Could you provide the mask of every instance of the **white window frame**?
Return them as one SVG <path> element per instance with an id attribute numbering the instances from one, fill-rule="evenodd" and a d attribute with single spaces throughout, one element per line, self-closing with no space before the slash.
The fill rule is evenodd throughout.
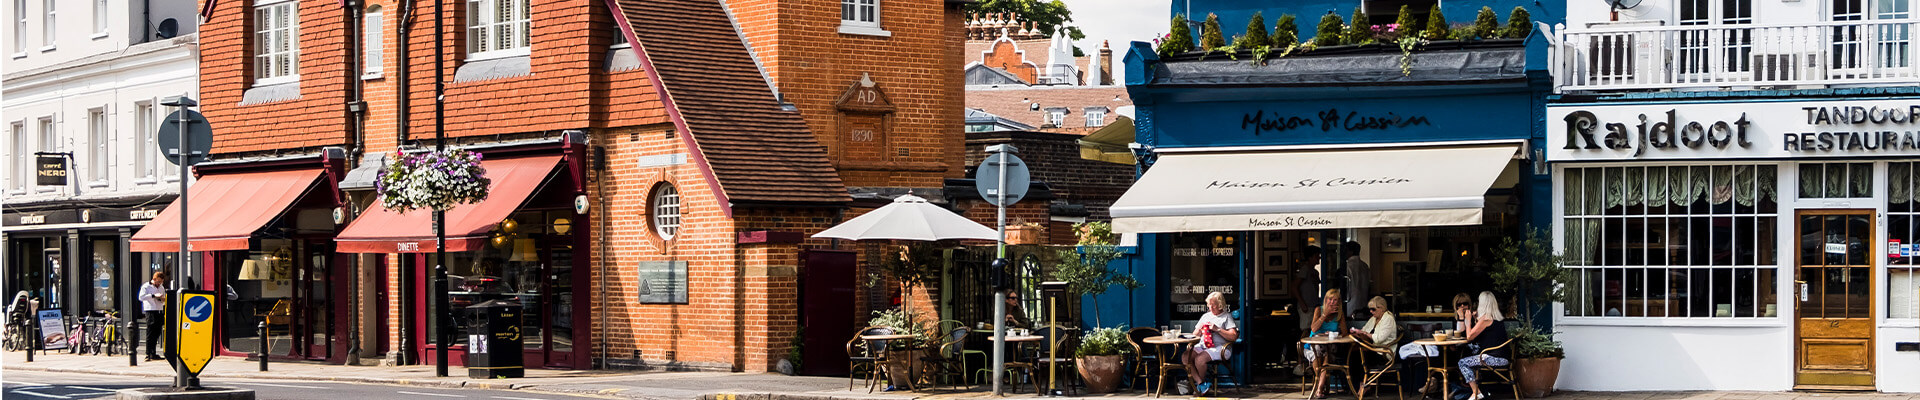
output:
<path id="1" fill-rule="evenodd" d="M 12 173 L 9 177 L 8 192 L 12 194 L 25 194 L 31 180 L 31 160 L 29 148 L 29 134 L 24 120 L 10 122 L 9 139 L 10 146 L 9 150 L 12 155 L 12 159 L 7 161 L 12 163 Z"/>
<path id="2" fill-rule="evenodd" d="M 382 77 L 384 72 L 384 9 L 377 5 L 368 7 L 363 16 L 362 75 L 362 79 L 376 79 Z"/>
<path id="3" fill-rule="evenodd" d="M 49 51 L 55 49 L 57 34 L 57 25 L 56 6 L 59 0 L 43 0 L 43 29 L 42 46 L 41 51 Z"/>
<path id="4" fill-rule="evenodd" d="M 103 106 L 87 110 L 88 145 L 88 172 L 87 176 L 90 187 L 104 187 L 109 185 L 112 176 L 111 169 L 113 133 L 109 122 L 107 109 Z"/>
<path id="5" fill-rule="evenodd" d="M 109 26 L 109 4 L 108 0 L 93 0 L 93 32 L 92 39 L 99 39 L 107 37 Z"/>
<path id="6" fill-rule="evenodd" d="M 483 60 L 530 55 L 530 36 L 531 20 L 530 0 L 467 0 L 467 60 Z M 502 5 L 508 8 L 503 15 Z M 508 33 L 502 34 L 503 29 Z"/>
<path id="7" fill-rule="evenodd" d="M 157 110 L 153 101 L 135 101 L 132 114 L 134 130 L 132 136 L 135 140 L 134 149 L 134 165 L 133 174 L 135 184 L 150 184 L 156 182 L 162 170 L 162 164 L 166 163 L 161 157 L 158 143 L 157 122 L 159 117 L 155 114 Z"/>
<path id="8" fill-rule="evenodd" d="M 648 222 L 653 228 L 653 232 L 663 240 L 672 240 L 677 236 L 680 230 L 683 215 L 682 208 L 683 201 L 679 191 L 672 183 L 658 183 L 649 193 L 647 205 Z"/>
<path id="9" fill-rule="evenodd" d="M 27 9 L 27 0 L 13 0 L 13 8 L 15 23 L 13 29 L 13 53 L 15 58 L 25 57 L 27 54 L 27 43 L 26 34 L 28 22 Z"/>
<path id="10" fill-rule="evenodd" d="M 891 33 L 882 28 L 882 0 L 841 0 L 841 15 L 839 33 L 886 37 L 890 37 Z"/>
<path id="11" fill-rule="evenodd" d="M 1083 111 L 1085 122 L 1085 127 L 1100 127 L 1105 125 L 1105 117 L 1108 111 L 1106 107 L 1086 107 Z"/>
<path id="12" fill-rule="evenodd" d="M 1898 259 L 1888 256 L 1881 259 L 1885 261 L 1885 277 L 1880 284 L 1886 286 L 1874 288 L 1884 294 L 1885 304 L 1878 316 L 1900 323 L 1888 325 L 1920 326 L 1920 292 L 1920 268 L 1920 255 L 1909 254 Z M 1880 184 L 1888 187 L 1886 216 L 1884 238 L 1890 245 L 1895 232 L 1904 228 L 1893 224 L 1893 219 L 1903 217 L 1911 221 L 1920 221 L 1920 209 L 1910 209 L 1906 211 L 1897 211 L 1890 209 L 1894 182 L 1899 181 L 1911 182 L 1916 176 L 1920 176 L 1920 171 L 1914 171 L 1914 167 L 1920 167 L 1920 162 L 1904 161 L 1888 162 L 1885 182 Z M 1920 230 L 1910 226 L 1904 229 L 1915 229 L 1907 233 L 1909 242 L 1903 242 L 1903 246 L 1920 242 Z M 1895 174 L 1895 164 L 1905 164 L 1907 170 L 1904 175 Z M 1896 304 L 1894 300 L 1897 295 L 1909 296 L 1904 304 Z M 1904 279 L 1905 286 L 1896 285 L 1896 279 Z"/>
<path id="13" fill-rule="evenodd" d="M 38 119 L 37 124 L 39 134 L 37 152 L 59 152 L 59 130 L 54 116 L 46 116 Z M 41 192 L 49 192 L 59 190 L 59 186 L 39 186 L 36 181 L 34 187 Z M 35 170 L 33 163 L 37 155 L 29 153 L 27 167 L 31 170 Z"/>
<path id="14" fill-rule="evenodd" d="M 253 59 L 254 82 L 255 86 L 295 82 L 299 81 L 300 32 L 299 3 L 293 0 L 262 1 L 254 6 L 251 17 L 254 21 L 251 48 Z M 276 26 L 275 21 L 284 21 L 284 25 Z M 285 16 L 276 20 L 276 16 Z M 275 48 L 279 51 L 267 51 Z"/>
<path id="15" fill-rule="evenodd" d="M 1576 273 L 1575 282 L 1568 284 L 1569 298 L 1557 312 L 1558 323 L 1570 325 L 1637 326 L 1778 326 L 1790 319 L 1792 311 L 1787 292 L 1782 291 L 1793 278 L 1793 249 L 1782 244 L 1780 235 L 1793 221 L 1781 216 L 1789 215 L 1794 207 L 1790 198 L 1797 183 L 1789 185 L 1786 179 L 1794 176 L 1787 165 L 1767 163 L 1679 163 L 1675 164 L 1617 164 L 1556 166 L 1554 173 L 1554 240 L 1566 258 L 1565 265 Z M 1583 186 L 1581 193 L 1570 193 L 1570 170 L 1598 171 L 1616 168 L 1708 168 L 1710 181 L 1707 196 L 1715 196 L 1713 179 L 1721 179 L 1712 172 L 1716 167 L 1752 167 L 1754 202 L 1751 211 L 1741 212 L 1737 205 L 1738 193 L 1726 201 L 1732 211 L 1699 213 L 1692 209 L 1678 210 L 1668 205 L 1662 214 L 1615 215 L 1601 202 L 1602 213 L 1598 215 L 1580 210 L 1568 210 L 1569 205 L 1585 207 L 1585 192 L 1594 191 L 1591 185 Z M 1609 219 L 1626 220 L 1620 225 L 1637 218 L 1647 225 L 1659 219 L 1669 236 L 1681 230 L 1672 222 L 1699 219 L 1748 218 L 1752 243 L 1728 242 L 1733 250 L 1750 245 L 1759 250 L 1773 248 L 1772 263 L 1765 263 L 1757 251 L 1748 264 L 1737 258 L 1725 265 L 1713 263 L 1711 249 L 1704 265 L 1687 260 L 1676 265 L 1663 258 L 1656 264 L 1653 254 L 1692 244 L 1693 238 L 1663 239 L 1661 243 L 1645 240 L 1644 258 L 1639 265 L 1626 265 L 1625 252 L 1615 266 L 1596 260 L 1583 260 L 1575 240 L 1575 227 L 1588 220 L 1599 220 L 1604 227 Z M 1651 278 L 1656 271 L 1670 277 L 1659 282 L 1670 289 L 1676 284 L 1672 279 L 1672 272 L 1686 272 L 1687 279 L 1696 279 L 1694 271 L 1705 270 L 1707 293 L 1689 293 L 1689 301 L 1700 296 L 1708 298 L 1707 315 L 1654 315 L 1652 301 L 1642 302 L 1638 315 L 1622 306 L 1621 315 L 1610 315 L 1604 302 L 1598 315 L 1585 315 L 1589 290 L 1609 290 L 1607 278 L 1614 272 L 1621 274 L 1621 297 L 1600 300 L 1628 304 L 1628 270 L 1640 270 L 1642 298 L 1651 300 L 1657 291 L 1664 302 L 1679 301 L 1671 290 L 1655 290 Z M 1730 304 L 1738 307 L 1743 290 L 1752 296 L 1750 310 L 1731 310 L 1731 316 L 1719 317 L 1714 300 L 1715 280 L 1721 269 L 1729 270 L 1728 275 L 1751 288 L 1736 288 Z M 1773 211 L 1761 209 L 1760 199 L 1766 189 L 1761 168 L 1774 168 Z M 1620 237 L 1598 237 L 1604 251 L 1607 240 L 1617 240 L 1623 245 L 1631 243 L 1625 230 L 1605 230 Z M 1641 195 L 1650 201 L 1652 186 L 1643 182 Z M 1771 271 L 1773 283 L 1762 284 L 1762 271 Z M 1601 274 L 1600 287 L 1593 287 L 1589 274 Z M 1708 248 L 1712 249 L 1719 237 L 1708 232 Z M 1769 304 L 1777 306 L 1773 316 L 1764 315 Z M 1739 183 L 1739 173 L 1734 169 L 1729 175 Z M 1775 298 L 1771 304 L 1761 301 L 1770 294 Z M 1689 243 L 1663 243 L 1685 239 Z M 1598 192 L 1608 192 L 1603 182 Z M 1739 277 L 1743 271 L 1749 273 L 1746 279 Z M 1616 207 L 1624 211 L 1633 205 Z M 1727 238 L 1740 238 L 1730 232 Z M 1648 231 L 1638 236 L 1648 237 Z M 1689 307 L 1682 303 L 1683 312 Z"/>
<path id="16" fill-rule="evenodd" d="M 1050 125 L 1056 128 L 1060 128 L 1064 127 L 1064 122 L 1066 117 L 1071 111 L 1065 108 L 1047 108 L 1043 110 L 1043 125 Z"/>

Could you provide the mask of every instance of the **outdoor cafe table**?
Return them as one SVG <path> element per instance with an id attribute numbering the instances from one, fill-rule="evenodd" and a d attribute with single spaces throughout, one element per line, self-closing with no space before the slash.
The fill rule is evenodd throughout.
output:
<path id="1" fill-rule="evenodd" d="M 1300 340 L 1300 343 L 1311 345 L 1325 345 L 1330 346 L 1351 344 L 1356 342 L 1352 335 L 1342 335 L 1337 337 L 1333 337 L 1314 335 Z M 1310 390 L 1315 386 L 1307 384 L 1306 388 Z M 1332 360 L 1328 359 L 1328 365 L 1333 365 Z M 1346 346 L 1350 353 L 1352 346 Z"/>
<path id="2" fill-rule="evenodd" d="M 918 336 L 910 334 L 883 334 L 881 335 L 861 335 L 860 339 L 870 342 L 877 341 L 885 341 L 911 339 Z M 904 361 L 907 365 L 909 378 L 906 383 L 909 390 L 915 390 L 913 381 L 917 379 L 913 365 L 912 357 L 908 357 Z M 892 345 L 884 346 L 885 358 L 889 360 L 893 359 Z"/>
<path id="3" fill-rule="evenodd" d="M 1167 348 L 1174 348 L 1174 355 L 1182 354 L 1182 347 L 1189 346 L 1200 341 L 1201 337 L 1190 335 L 1182 335 L 1178 337 L 1153 336 L 1142 339 L 1143 343 L 1155 345 L 1161 363 L 1169 363 L 1170 360 L 1176 360 L 1176 358 L 1170 357 Z"/>
<path id="4" fill-rule="evenodd" d="M 1429 363 L 1427 368 L 1428 380 L 1435 374 L 1439 374 L 1442 385 L 1442 398 L 1451 398 L 1448 375 L 1456 363 L 1451 361 L 1448 356 L 1450 347 L 1468 343 L 1467 340 L 1450 338 L 1449 340 L 1439 341 L 1432 338 L 1413 340 L 1409 345 L 1420 346 L 1431 346 L 1438 349 L 1438 363 Z"/>
<path id="5" fill-rule="evenodd" d="M 1016 346 L 1014 353 L 1019 354 L 1018 347 L 1024 344 L 1041 341 L 1045 337 L 1036 335 L 1015 335 L 1009 334 L 1005 336 L 1005 342 Z M 1000 341 L 999 337 L 989 335 L 988 339 L 992 341 Z M 1001 377 L 994 377 L 995 380 L 1001 379 Z"/>

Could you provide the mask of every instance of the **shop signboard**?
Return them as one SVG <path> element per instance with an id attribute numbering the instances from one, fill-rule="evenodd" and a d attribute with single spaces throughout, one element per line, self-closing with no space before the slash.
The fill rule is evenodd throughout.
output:
<path id="1" fill-rule="evenodd" d="M 1809 157 L 1829 158 L 1920 157 L 1920 99 L 1901 100 L 1852 100 L 1685 104 L 1561 105 L 1547 108 L 1547 159 L 1555 161 L 1570 161 L 1694 159 L 1775 159 Z"/>
<path id="2" fill-rule="evenodd" d="M 38 155 L 36 159 L 36 165 L 37 185 L 44 186 L 67 186 L 67 157 L 60 155 Z"/>
<path id="3" fill-rule="evenodd" d="M 1442 141 L 1525 139 L 1529 136 L 1535 116 L 1525 111 L 1530 109 L 1529 97 L 1520 92 L 1473 94 L 1455 93 L 1442 96 L 1399 96 L 1372 98 L 1258 100 L 1170 102 L 1154 105 L 1149 123 L 1142 123 L 1143 134 L 1141 142 L 1162 148 L 1241 146 L 1420 143 Z"/>
<path id="4" fill-rule="evenodd" d="M 68 347 L 67 333 L 64 326 L 64 319 L 62 311 L 58 309 L 38 310 L 37 319 L 42 338 L 42 348 L 47 350 L 64 349 Z"/>

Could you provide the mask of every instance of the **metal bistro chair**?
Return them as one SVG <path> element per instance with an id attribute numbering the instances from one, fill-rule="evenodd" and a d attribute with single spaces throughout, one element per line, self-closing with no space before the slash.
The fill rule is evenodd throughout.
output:
<path id="1" fill-rule="evenodd" d="M 1356 346 L 1360 347 L 1360 358 L 1361 364 L 1364 369 L 1362 382 L 1356 388 L 1357 400 L 1364 400 L 1363 389 L 1369 386 L 1377 387 L 1390 385 L 1394 387 L 1400 399 L 1404 400 L 1404 388 L 1399 384 L 1401 375 L 1396 363 L 1398 357 L 1396 350 L 1378 347 L 1364 341 L 1356 341 Z M 1383 358 L 1385 362 L 1377 364 L 1370 362 L 1370 356 Z M 1391 374 L 1395 377 L 1391 380 L 1383 379 L 1386 374 Z"/>
<path id="2" fill-rule="evenodd" d="M 1505 384 L 1511 387 L 1516 400 L 1520 397 L 1516 376 L 1514 372 L 1514 364 L 1510 359 L 1507 366 L 1497 366 L 1483 365 L 1473 368 L 1478 371 L 1488 372 L 1492 374 L 1479 374 L 1481 383 Z M 1477 357 L 1484 356 L 1493 351 L 1506 348 L 1512 344 L 1514 340 L 1510 339 L 1500 345 L 1484 349 L 1474 355 L 1467 357 Z M 1492 377 L 1491 382 L 1488 377 Z"/>
<path id="3" fill-rule="evenodd" d="M 892 333 L 892 328 L 872 326 L 859 330 L 846 344 L 846 352 L 849 362 L 849 390 L 853 389 L 854 378 L 858 373 L 861 366 L 866 366 L 868 374 L 866 380 L 871 391 L 873 380 L 883 372 L 886 352 L 886 341 L 873 341 L 862 344 L 861 336 L 870 335 L 884 335 Z"/>
<path id="4" fill-rule="evenodd" d="M 1150 337 L 1157 337 L 1162 334 L 1158 329 L 1146 327 L 1136 327 L 1127 332 L 1128 343 L 1132 346 L 1134 355 L 1132 372 L 1133 378 L 1128 381 L 1130 385 L 1136 382 L 1140 384 L 1133 389 L 1150 390 L 1154 368 L 1159 361 L 1158 352 L 1151 354 L 1145 350 L 1150 346 L 1142 341 Z"/>
<path id="5" fill-rule="evenodd" d="M 971 330 L 963 326 L 958 326 L 946 331 L 947 335 L 943 338 L 934 352 L 923 355 L 921 359 L 925 364 L 931 366 L 935 375 L 932 384 L 937 387 L 941 376 L 951 376 L 958 379 L 949 382 L 956 382 L 961 386 L 970 386 L 967 381 L 964 360 L 961 356 L 964 349 L 964 343 Z"/>
<path id="6" fill-rule="evenodd" d="M 1017 343 L 1006 343 L 1005 350 L 1009 352 L 1009 360 L 1002 364 L 1006 375 L 994 379 L 1009 379 L 1010 386 L 1017 386 L 1018 380 L 1011 380 L 1012 375 L 1017 373 L 1026 378 L 1032 385 L 1036 395 L 1044 395 L 1039 385 L 1039 378 L 1034 374 L 1035 364 L 1030 361 L 1019 361 L 1021 345 Z"/>
<path id="7" fill-rule="evenodd" d="M 1226 382 L 1235 388 L 1243 385 L 1234 374 L 1230 358 L 1223 360 L 1210 360 L 1206 366 L 1208 374 L 1214 387 L 1221 388 L 1228 387 L 1221 385 L 1223 375 Z M 1228 354 L 1238 354 L 1240 346 L 1246 337 L 1240 335 L 1231 343 L 1227 344 Z M 1241 314 L 1238 309 L 1231 313 L 1232 320 L 1239 321 Z"/>
<path id="8" fill-rule="evenodd" d="M 1057 384 L 1061 387 L 1049 389 L 1061 389 L 1070 396 L 1074 391 L 1074 386 L 1081 383 L 1075 366 L 1077 361 L 1072 355 L 1073 351 L 1077 349 L 1079 340 L 1078 329 L 1051 326 L 1042 328 L 1038 331 L 1045 337 L 1042 348 L 1038 348 L 1034 363 L 1039 368 L 1043 362 L 1058 381 L 1050 381 L 1050 386 Z M 1056 348 L 1059 354 L 1049 354 L 1049 348 Z"/>

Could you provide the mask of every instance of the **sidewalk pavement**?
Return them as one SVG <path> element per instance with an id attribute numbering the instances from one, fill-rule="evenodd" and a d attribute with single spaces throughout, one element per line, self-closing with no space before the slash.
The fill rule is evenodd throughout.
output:
<path id="1" fill-rule="evenodd" d="M 302 362 L 272 362 L 269 372 L 258 372 L 256 363 L 233 357 L 216 358 L 201 375 L 205 381 L 216 382 L 221 378 L 333 381 L 428 387 L 506 389 L 644 400 L 914 400 L 1059 399 L 1038 397 L 1030 393 L 1010 393 L 1005 397 L 993 397 L 983 385 L 968 390 L 952 389 L 866 393 L 865 387 L 848 391 L 846 377 L 801 377 L 762 373 L 617 371 L 603 370 L 574 371 L 527 369 L 524 379 L 468 379 L 463 368 L 452 368 L 450 377 L 434 377 L 433 366 L 378 367 L 333 365 Z M 1790 392 L 1561 392 L 1550 398 L 1560 400 L 1920 400 L 1920 394 Z M 142 362 L 138 367 L 128 367 L 126 357 L 88 356 L 61 354 L 36 355 L 34 363 L 27 363 L 23 352 L 6 352 L 0 356 L 0 369 L 13 370 L 148 376 L 171 376 L 175 373 L 165 362 Z M 1252 388 L 1226 390 L 1220 399 L 1297 399 L 1306 397 L 1290 385 L 1262 385 Z M 1124 391 L 1116 394 L 1084 395 L 1075 397 L 1118 400 L 1153 399 L 1151 393 Z M 1393 399 L 1391 392 L 1384 392 L 1382 399 Z M 1166 399 L 1188 398 L 1169 394 Z"/>

